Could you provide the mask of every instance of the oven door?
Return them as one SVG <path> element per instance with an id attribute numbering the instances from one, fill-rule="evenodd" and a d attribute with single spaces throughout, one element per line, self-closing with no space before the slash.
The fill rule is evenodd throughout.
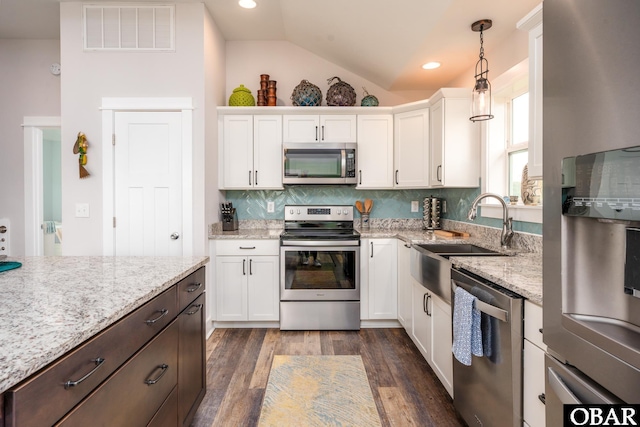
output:
<path id="1" fill-rule="evenodd" d="M 360 250 L 359 246 L 340 245 L 338 242 L 334 242 L 335 246 L 328 246 L 326 241 L 317 241 L 313 242 L 296 242 L 296 246 L 281 246 L 280 260 L 281 264 L 280 272 L 281 278 L 280 297 L 281 301 L 360 301 L 360 272 L 359 262 Z"/>

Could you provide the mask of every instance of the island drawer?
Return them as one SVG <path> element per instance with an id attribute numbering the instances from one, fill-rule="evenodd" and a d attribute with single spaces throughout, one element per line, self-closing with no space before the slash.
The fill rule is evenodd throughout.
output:
<path id="1" fill-rule="evenodd" d="M 6 427 L 18 427 L 36 425 L 52 425 L 77 404 L 145 344 L 169 324 L 177 315 L 177 296 L 176 287 L 174 286 L 143 305 L 116 323 L 5 393 L 5 403 Z"/>
<path id="2" fill-rule="evenodd" d="M 178 368 L 178 322 L 174 321 L 170 326 L 156 337 L 71 412 L 56 425 L 67 427 L 82 427 L 100 425 L 123 426 L 144 426 L 148 424 L 177 384 Z M 173 420 L 173 426 L 177 420 Z"/>
<path id="3" fill-rule="evenodd" d="M 178 312 L 181 312 L 205 290 L 206 283 L 205 278 L 205 267 L 202 267 L 177 283 L 178 299 Z"/>

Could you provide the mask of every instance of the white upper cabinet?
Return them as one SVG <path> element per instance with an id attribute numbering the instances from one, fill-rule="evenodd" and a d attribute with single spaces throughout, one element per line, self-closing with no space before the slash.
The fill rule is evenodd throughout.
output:
<path id="1" fill-rule="evenodd" d="M 395 114 L 394 119 L 394 173 L 393 180 L 394 188 L 429 188 L 429 108 L 423 109 Z"/>
<path id="2" fill-rule="evenodd" d="M 222 189 L 282 189 L 282 115 L 223 115 L 221 130 L 221 151 L 219 164 Z"/>
<path id="3" fill-rule="evenodd" d="M 471 100 L 471 91 L 465 88 L 457 89 L 442 89 L 434 94 L 430 101 L 430 154 L 429 183 L 431 187 L 478 187 L 480 175 L 480 148 L 479 127 L 469 120 Z"/>
<path id="4" fill-rule="evenodd" d="M 356 131 L 356 115 L 323 115 L 302 114 L 298 115 L 283 115 L 283 141 L 287 143 L 319 143 L 323 142 L 340 143 L 355 143 L 357 138 Z"/>
<path id="5" fill-rule="evenodd" d="M 393 117 L 390 113 L 381 115 L 358 115 L 357 126 L 358 143 L 357 148 L 357 179 L 357 189 L 374 189 L 393 188 Z"/>
<path id="6" fill-rule="evenodd" d="M 543 92 L 543 87 L 542 83 L 543 75 L 543 36 L 542 13 L 542 2 L 522 19 L 516 25 L 518 29 L 529 32 L 529 132 L 528 159 L 528 172 L 529 178 L 542 178 L 543 174 L 543 138 L 542 134 L 543 128 L 543 114 L 542 110 Z"/>

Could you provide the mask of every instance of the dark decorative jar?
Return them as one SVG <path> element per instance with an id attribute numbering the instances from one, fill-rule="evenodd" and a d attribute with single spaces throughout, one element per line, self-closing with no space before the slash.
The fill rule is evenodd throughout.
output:
<path id="1" fill-rule="evenodd" d="M 296 86 L 293 91 L 291 97 L 292 102 L 294 106 L 320 106 L 322 102 L 322 94 L 320 89 L 315 85 L 306 80 L 302 80 L 299 85 Z"/>
<path id="2" fill-rule="evenodd" d="M 364 95 L 365 95 L 362 100 L 361 102 L 361 106 L 377 106 L 380 104 L 376 96 L 370 95 L 367 91 L 365 87 L 363 87 Z"/>
<path id="3" fill-rule="evenodd" d="M 330 85 L 326 97 L 327 105 L 332 106 L 354 106 L 356 101 L 356 94 L 354 89 L 348 83 L 344 82 L 338 77 L 333 77 L 327 80 Z M 337 78 L 337 83 L 331 84 Z"/>

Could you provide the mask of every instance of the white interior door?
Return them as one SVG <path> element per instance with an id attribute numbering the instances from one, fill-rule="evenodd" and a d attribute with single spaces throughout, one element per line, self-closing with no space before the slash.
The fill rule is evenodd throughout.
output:
<path id="1" fill-rule="evenodd" d="M 182 223 L 182 123 L 180 112 L 116 112 L 115 117 L 114 177 L 115 225 L 115 255 L 148 256 L 179 256 L 183 254 Z"/>

